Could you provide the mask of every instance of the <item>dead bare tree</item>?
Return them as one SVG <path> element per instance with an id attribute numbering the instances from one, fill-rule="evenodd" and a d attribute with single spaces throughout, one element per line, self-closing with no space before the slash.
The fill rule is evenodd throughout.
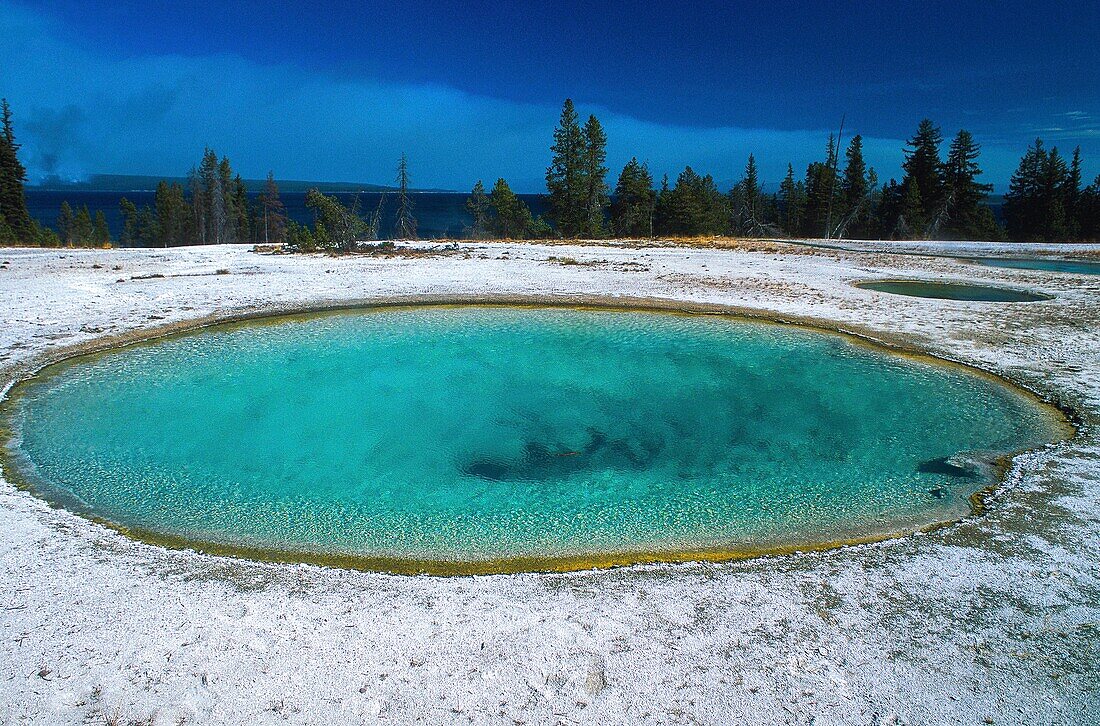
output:
<path id="1" fill-rule="evenodd" d="M 939 231 L 946 222 L 950 220 L 950 209 L 953 205 L 954 201 L 954 193 L 953 190 L 947 193 L 943 203 L 929 222 L 924 231 L 924 239 L 932 239 L 938 235 Z"/>
<path id="2" fill-rule="evenodd" d="M 377 207 L 373 213 L 368 218 L 366 229 L 369 239 L 374 240 L 379 239 L 379 228 L 387 192 L 383 191 L 380 195 Z"/>
<path id="3" fill-rule="evenodd" d="M 836 143 L 833 153 L 833 157 L 830 161 L 831 167 L 829 197 L 828 195 L 827 209 L 826 228 L 825 232 L 827 241 L 830 237 L 830 229 L 832 225 L 832 211 L 835 192 L 836 181 L 838 172 L 840 149 L 842 145 L 842 139 L 843 131 L 846 115 L 842 115 Z"/>

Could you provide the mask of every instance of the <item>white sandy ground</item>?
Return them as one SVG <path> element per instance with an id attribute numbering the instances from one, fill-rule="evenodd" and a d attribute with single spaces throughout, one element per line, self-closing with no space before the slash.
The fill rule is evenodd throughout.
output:
<path id="1" fill-rule="evenodd" d="M 460 255 L 415 260 L 255 255 L 242 246 L 133 251 L 0 250 L 0 313 L 0 365 L 9 369 L 50 349 L 167 322 L 264 306 L 411 293 L 517 293 L 627 295 L 725 303 L 864 326 L 1005 375 L 1075 408 L 1085 422 L 1076 439 L 1019 458 L 988 512 L 942 530 L 872 545 L 714 565 L 651 566 L 560 575 L 532 574 L 470 578 L 411 577 L 224 559 L 136 543 L 0 482 L 0 723 L 512 723 L 1100 724 L 1100 278 L 985 267 L 945 259 L 780 247 L 764 252 L 703 249 L 467 244 Z M 849 282 L 883 275 L 998 281 L 1054 293 L 1055 301 L 1016 305 L 923 300 L 854 289 Z M 591 265 L 562 265 L 550 257 L 571 257 Z"/>

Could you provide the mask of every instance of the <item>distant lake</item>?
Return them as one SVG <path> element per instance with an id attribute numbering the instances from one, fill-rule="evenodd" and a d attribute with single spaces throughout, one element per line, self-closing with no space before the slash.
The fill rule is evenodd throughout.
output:
<path id="1" fill-rule="evenodd" d="M 97 211 L 103 211 L 113 237 L 117 237 L 122 231 L 122 219 L 119 207 L 120 200 L 125 197 L 138 206 L 153 205 L 155 194 L 151 191 L 114 192 L 108 191 L 43 190 L 27 188 L 26 197 L 30 214 L 43 225 L 55 227 L 61 203 L 67 201 L 76 211 L 86 204 L 93 217 Z M 461 237 L 466 235 L 472 221 L 464 206 L 469 194 L 424 192 L 413 194 L 414 214 L 418 222 L 419 237 L 426 238 Z M 313 224 L 313 212 L 305 207 L 305 192 L 287 192 L 280 195 L 290 217 L 300 224 Z M 397 197 L 393 192 L 384 195 L 380 237 L 392 238 L 395 225 Z M 376 192 L 364 192 L 359 194 L 361 213 L 365 218 L 377 209 L 383 194 Z M 521 194 L 520 198 L 526 202 L 535 216 L 546 213 L 547 207 L 545 195 Z M 356 197 L 356 193 L 335 193 L 342 203 L 350 205 Z M 253 200 L 259 195 L 250 192 L 249 198 Z"/>

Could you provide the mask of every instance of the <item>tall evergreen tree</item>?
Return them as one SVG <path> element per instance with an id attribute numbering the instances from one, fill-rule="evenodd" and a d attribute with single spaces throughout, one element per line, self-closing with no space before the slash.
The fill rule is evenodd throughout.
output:
<path id="1" fill-rule="evenodd" d="M 899 215 L 895 227 L 895 237 L 902 239 L 912 239 L 921 237 L 926 221 L 924 217 L 924 208 L 919 185 L 912 180 L 901 185 L 902 193 Z"/>
<path id="2" fill-rule="evenodd" d="M 788 164 L 787 175 L 781 183 L 778 196 L 779 216 L 781 226 L 786 235 L 793 236 L 800 234 L 803 224 L 803 219 L 806 202 L 806 194 L 804 182 L 795 180 L 792 164 Z"/>
<path id="3" fill-rule="evenodd" d="M 154 205 L 157 222 L 157 231 L 156 246 L 167 247 L 191 244 L 190 230 L 192 214 L 185 198 L 183 188 L 180 184 L 161 181 L 157 187 L 154 198 Z"/>
<path id="4" fill-rule="evenodd" d="M 944 172 L 939 149 L 943 139 L 941 130 L 930 119 L 922 119 L 913 137 L 908 140 L 903 167 L 905 174 L 902 181 L 903 187 L 913 184 L 917 185 L 917 194 L 911 196 L 908 191 L 905 195 L 921 198 L 921 220 L 925 222 L 932 221 L 941 215 L 945 199 Z"/>
<path id="5" fill-rule="evenodd" d="M 261 226 L 257 238 L 265 244 L 281 244 L 286 242 L 287 228 L 287 217 L 285 207 L 281 200 L 278 186 L 271 171 L 269 171 L 264 189 L 258 199 L 260 211 L 259 222 Z"/>
<path id="6" fill-rule="evenodd" d="M 148 205 L 144 205 L 137 211 L 136 222 L 136 245 L 142 247 L 151 247 L 156 246 L 159 236 L 159 227 L 154 209 Z"/>
<path id="7" fill-rule="evenodd" d="M 732 232 L 743 234 L 758 235 L 766 232 L 766 226 L 764 216 L 765 206 L 754 155 L 750 154 L 748 159 L 743 177 L 730 191 L 730 198 L 732 225 Z"/>
<path id="8" fill-rule="evenodd" d="M 206 194 L 205 183 L 205 172 L 193 167 L 188 176 L 188 188 L 192 218 L 192 223 L 191 227 L 194 238 L 195 244 L 208 244 L 209 229 L 207 225 L 209 204 Z M 204 163 L 207 158 L 204 153 Z"/>
<path id="9" fill-rule="evenodd" d="M 231 165 L 227 157 L 223 156 L 217 165 L 217 190 L 214 201 L 213 208 L 215 215 L 214 224 L 217 234 L 215 244 L 231 244 L 237 242 L 237 223 L 238 217 L 236 205 L 235 187 Z"/>
<path id="10" fill-rule="evenodd" d="M 718 190 L 711 175 L 700 176 L 689 165 L 680 174 L 673 188 L 664 192 L 661 233 L 679 236 L 721 235 L 728 232 L 729 210 L 728 197 Z"/>
<path id="11" fill-rule="evenodd" d="M 586 149 L 585 138 L 578 121 L 578 117 L 571 99 L 565 99 L 559 123 L 554 132 L 554 142 L 551 148 L 552 158 L 546 174 L 550 218 L 557 228 L 559 234 L 564 237 L 575 237 L 586 232 L 588 220 L 587 198 L 589 190 L 585 182 L 585 163 Z"/>
<path id="12" fill-rule="evenodd" d="M 119 238 L 119 244 L 123 247 L 131 247 L 137 245 L 138 237 L 138 211 L 136 205 L 126 197 L 122 197 L 119 203 L 120 209 L 120 213 L 123 219 L 123 228 Z"/>
<path id="13" fill-rule="evenodd" d="M 1083 191 L 1080 198 L 1078 208 L 1078 220 L 1079 234 L 1082 239 L 1090 241 L 1100 240 L 1100 175 L 1098 175 L 1094 182 Z"/>
<path id="14" fill-rule="evenodd" d="M 585 217 L 584 235 L 591 238 L 599 238 L 605 234 L 605 212 L 609 203 L 606 177 L 608 170 L 605 165 L 607 137 L 599 121 L 594 115 L 590 115 L 582 131 L 584 139 L 583 172 L 583 181 L 585 193 L 584 205 Z"/>
<path id="15" fill-rule="evenodd" d="M 413 203 L 409 193 L 409 178 L 407 158 L 406 154 L 402 153 L 397 170 L 398 198 L 398 205 L 396 216 L 395 234 L 398 239 L 407 240 L 415 239 L 417 235 L 417 222 L 412 213 Z"/>
<path id="16" fill-rule="evenodd" d="M 656 196 L 653 187 L 653 180 L 646 165 L 633 158 L 624 167 L 617 182 L 613 201 L 611 207 L 611 227 L 613 235 L 620 237 L 651 237 L 653 233 Z"/>
<path id="17" fill-rule="evenodd" d="M 1010 180 L 1009 190 L 1005 197 L 1004 213 L 1009 237 L 1016 240 L 1058 241 L 1068 239 L 1071 233 L 1066 207 L 1067 188 L 1069 184 L 1070 171 L 1056 147 L 1046 150 L 1041 139 L 1037 139 L 1028 149 Z"/>
<path id="18" fill-rule="evenodd" d="M 490 231 L 491 213 L 491 207 L 489 198 L 485 191 L 483 182 L 479 179 L 475 184 L 465 206 L 473 221 L 470 234 L 476 239 L 482 238 Z"/>
<path id="19" fill-rule="evenodd" d="M 944 167 L 946 221 L 942 229 L 949 237 L 961 239 L 987 239 L 995 234 L 995 221 L 989 208 L 983 203 L 992 189 L 991 185 L 977 182 L 977 177 L 982 173 L 977 160 L 980 154 L 980 147 L 967 130 L 960 130 L 952 141 Z"/>
<path id="20" fill-rule="evenodd" d="M 9 234 L 19 243 L 28 244 L 35 242 L 34 227 L 27 209 L 24 192 L 24 185 L 26 181 L 26 171 L 18 157 L 20 146 L 15 139 L 11 108 L 6 99 L 0 99 L 0 117 L 2 117 L 2 131 L 0 131 L 0 219 Z"/>
<path id="21" fill-rule="evenodd" d="M 667 173 L 662 175 L 661 185 L 657 192 L 654 207 L 654 219 L 653 228 L 654 234 L 668 234 L 671 227 L 671 192 L 668 175 Z"/>
<path id="22" fill-rule="evenodd" d="M 492 230 L 495 235 L 504 239 L 523 239 L 531 236 L 533 221 L 529 208 L 518 196 L 514 194 L 507 183 L 503 178 L 499 178 L 495 184 L 489 196 L 490 205 L 493 211 L 492 224 Z"/>
<path id="23" fill-rule="evenodd" d="M 197 218 L 197 227 L 201 244 L 216 244 L 222 241 L 226 218 L 226 213 L 217 155 L 212 149 L 206 148 L 197 172 L 197 176 L 200 188 L 194 196 L 192 203 L 197 213 L 202 216 Z"/>
<path id="24" fill-rule="evenodd" d="M 75 217 L 73 234 L 76 246 L 83 247 L 91 246 L 94 242 L 94 226 L 92 217 L 88 207 L 85 203 L 77 213 Z"/>
<path id="25" fill-rule="evenodd" d="M 1080 207 L 1082 192 L 1081 186 L 1083 176 L 1081 166 L 1080 146 L 1076 146 L 1074 150 L 1066 177 L 1063 186 L 1064 205 L 1067 219 L 1067 233 L 1072 240 L 1080 237 Z"/>
<path id="26" fill-rule="evenodd" d="M 108 246 L 111 242 L 111 237 L 107 221 L 103 210 L 97 210 L 94 216 L 93 225 L 92 243 L 96 246 L 102 248 Z"/>
<path id="27" fill-rule="evenodd" d="M 229 241 L 228 236 L 228 229 L 229 211 L 226 207 L 225 187 L 221 178 L 216 173 L 206 194 L 210 203 L 206 225 L 208 232 L 208 244 L 221 244 Z"/>
<path id="28" fill-rule="evenodd" d="M 56 224 L 57 232 L 62 244 L 67 247 L 75 245 L 75 217 L 71 206 L 67 200 L 62 202 Z"/>
<path id="29" fill-rule="evenodd" d="M 845 153 L 846 163 L 840 184 L 839 201 L 834 219 L 834 232 L 838 237 L 862 237 L 866 233 L 871 212 L 870 206 L 872 185 L 869 180 L 868 171 L 863 155 L 862 136 L 857 134 L 851 140 Z"/>
<path id="30" fill-rule="evenodd" d="M 233 180 L 232 191 L 233 201 L 232 205 L 233 215 L 231 222 L 234 226 L 234 235 L 237 242 L 242 243 L 252 242 L 251 217 L 250 205 L 246 187 L 241 176 L 236 174 Z"/>
<path id="31" fill-rule="evenodd" d="M 806 194 L 806 202 L 803 220 L 802 232 L 804 236 L 814 238 L 832 236 L 830 213 L 835 206 L 839 206 L 837 200 L 841 187 L 838 177 L 836 160 L 837 148 L 835 137 L 830 135 L 827 142 L 825 162 L 813 162 L 807 168 L 805 184 Z"/>
<path id="32" fill-rule="evenodd" d="M 892 178 L 878 190 L 878 203 L 873 213 L 873 218 L 871 222 L 872 234 L 880 239 L 891 239 L 895 237 L 895 228 L 901 210 L 902 194 L 901 186 Z"/>

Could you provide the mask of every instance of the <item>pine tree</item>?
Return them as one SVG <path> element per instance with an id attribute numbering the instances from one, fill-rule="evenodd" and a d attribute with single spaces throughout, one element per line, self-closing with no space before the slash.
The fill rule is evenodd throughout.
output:
<path id="1" fill-rule="evenodd" d="M 942 227 L 949 237 L 960 239 L 987 239 L 993 232 L 992 212 L 983 203 L 992 189 L 991 185 L 979 183 L 975 180 L 982 173 L 977 161 L 981 149 L 968 131 L 960 130 L 952 141 L 944 168 L 946 222 Z"/>
<path id="2" fill-rule="evenodd" d="M 92 217 L 89 209 L 87 205 L 83 205 L 81 209 L 76 213 L 74 224 L 74 233 L 75 245 L 81 247 L 91 246 L 93 242 L 94 227 Z"/>
<path id="3" fill-rule="evenodd" d="M 221 244 L 228 241 L 228 227 L 229 211 L 226 207 L 226 201 L 225 186 L 220 174 L 216 172 L 206 193 L 210 203 L 209 210 L 209 215 L 206 223 L 209 231 L 208 244 Z"/>
<path id="4" fill-rule="evenodd" d="M 788 172 L 780 186 L 778 197 L 779 212 L 781 225 L 785 233 L 790 236 L 795 236 L 801 232 L 806 201 L 805 184 L 801 181 L 795 181 L 792 164 L 788 164 Z"/>
<path id="5" fill-rule="evenodd" d="M 1082 193 L 1081 186 L 1083 176 L 1081 166 L 1080 146 L 1076 146 L 1074 150 L 1066 177 L 1063 186 L 1064 207 L 1067 220 L 1066 224 L 1068 237 L 1076 240 L 1080 235 L 1080 206 Z"/>
<path id="6" fill-rule="evenodd" d="M 109 246 L 111 242 L 111 236 L 105 215 L 102 210 L 97 210 L 94 216 L 93 225 L 93 233 L 92 237 L 94 245 L 101 248 Z"/>
<path id="7" fill-rule="evenodd" d="M 201 217 L 197 218 L 197 227 L 201 244 L 218 244 L 223 240 L 226 218 L 225 203 L 217 154 L 211 149 L 206 147 L 197 174 L 199 189 L 194 193 L 192 203 Z"/>
<path id="8" fill-rule="evenodd" d="M 3 222 L 7 234 L 20 244 L 34 243 L 33 224 L 27 209 L 24 191 L 24 185 L 26 181 L 26 171 L 18 157 L 20 146 L 15 139 L 11 109 L 6 99 L 0 99 L 0 117 L 2 117 L 2 132 L 0 132 L 0 222 Z"/>
<path id="9" fill-rule="evenodd" d="M 157 187 L 154 198 L 154 204 L 157 221 L 157 237 L 154 245 L 164 247 L 185 245 L 191 243 L 192 238 L 190 233 L 192 213 L 188 206 L 182 185 L 176 183 L 170 184 L 162 180 Z"/>
<path id="10" fill-rule="evenodd" d="M 671 227 L 671 191 L 667 173 L 662 175 L 662 179 L 660 187 L 657 192 L 654 207 L 654 234 L 657 235 L 669 234 Z"/>
<path id="11" fill-rule="evenodd" d="M 879 186 L 879 179 L 874 167 L 868 167 L 867 176 L 867 187 L 866 216 L 859 221 L 853 234 L 863 238 L 869 238 L 876 235 L 878 211 L 882 201 L 882 195 Z"/>
<path id="12" fill-rule="evenodd" d="M 1079 202 L 1077 218 L 1080 238 L 1090 241 L 1100 240 L 1100 175 L 1098 175 L 1094 182 L 1082 192 Z"/>
<path id="13" fill-rule="evenodd" d="M 606 177 L 608 170 L 605 165 L 607 137 L 595 115 L 590 115 L 583 129 L 584 143 L 583 170 L 583 180 L 585 192 L 584 206 L 585 216 L 584 235 L 591 238 L 599 238 L 605 234 L 605 212 L 609 203 Z"/>
<path id="14" fill-rule="evenodd" d="M 902 189 L 895 179 L 891 178 L 888 182 L 884 184 L 878 192 L 878 203 L 874 212 L 871 224 L 874 236 L 883 239 L 889 239 L 894 237 L 895 227 L 901 211 L 902 195 Z"/>
<path id="15" fill-rule="evenodd" d="M 156 246 L 159 236 L 159 228 L 155 212 L 149 205 L 144 205 L 137 211 L 136 220 L 136 245 L 140 247 L 151 247 Z"/>
<path id="16" fill-rule="evenodd" d="M 679 236 L 720 235 L 728 232 L 729 210 L 728 197 L 720 192 L 710 175 L 700 176 L 689 165 L 680 174 L 673 189 L 667 189 L 667 181 L 660 197 L 662 233 Z"/>
<path id="17" fill-rule="evenodd" d="M 137 245 L 138 231 L 138 211 L 135 204 L 123 196 L 119 201 L 120 209 L 120 213 L 123 219 L 123 228 L 119 238 L 119 244 L 123 247 L 131 247 Z"/>
<path id="18" fill-rule="evenodd" d="M 232 193 L 233 199 L 232 208 L 235 222 L 234 227 L 234 235 L 237 242 L 242 243 L 252 242 L 251 218 L 249 201 L 246 187 L 240 175 L 236 174 L 233 180 Z"/>
<path id="19" fill-rule="evenodd" d="M 237 242 L 237 213 L 234 181 L 231 165 L 227 157 L 223 155 L 217 167 L 217 191 L 212 209 L 214 213 L 214 226 L 217 231 L 216 244 L 232 244 Z"/>
<path id="20" fill-rule="evenodd" d="M 764 205 L 754 155 L 750 154 L 748 159 L 743 177 L 729 192 L 732 217 L 732 228 L 735 233 L 757 235 L 765 233 L 765 221 L 763 217 Z"/>
<path id="21" fill-rule="evenodd" d="M 873 187 L 869 182 L 867 169 L 863 154 L 862 136 L 857 134 L 851 140 L 845 153 L 846 163 L 840 184 L 840 192 L 836 212 L 834 216 L 834 233 L 841 237 L 860 237 L 865 233 L 870 215 L 870 191 Z"/>
<path id="22" fill-rule="evenodd" d="M 192 218 L 191 229 L 196 244 L 207 244 L 209 230 L 207 224 L 209 206 L 205 191 L 204 174 L 197 169 L 193 167 L 188 176 L 188 188 Z"/>
<path id="23" fill-rule="evenodd" d="M 588 189 L 585 183 L 585 138 L 578 122 L 578 116 L 570 99 L 565 99 L 559 123 L 554 132 L 554 143 L 551 147 L 552 157 L 551 163 L 546 172 L 546 180 L 551 221 L 556 225 L 559 234 L 564 237 L 575 237 L 587 230 L 588 210 L 586 206 Z"/>
<path id="24" fill-rule="evenodd" d="M 914 136 L 908 141 L 903 166 L 905 173 L 902 182 L 902 187 L 907 187 L 911 183 L 917 185 L 917 195 L 921 200 L 921 211 L 920 218 L 925 221 L 930 221 L 940 216 L 945 199 L 944 172 L 939 150 L 943 139 L 941 130 L 928 119 L 924 119 L 920 123 Z"/>
<path id="25" fill-rule="evenodd" d="M 62 244 L 68 247 L 74 246 L 75 242 L 75 217 L 70 204 L 67 200 L 62 202 L 56 224 L 56 229 Z"/>
<path id="26" fill-rule="evenodd" d="M 39 224 L 36 220 L 32 220 L 32 237 L 37 245 L 43 247 L 60 247 L 61 243 L 60 239 L 54 231 L 48 227 Z M 0 239 L 4 235 L 0 230 Z M 4 225 L 0 220 L 0 228 Z"/>
<path id="27" fill-rule="evenodd" d="M 618 179 L 611 208 L 611 232 L 618 237 L 649 237 L 653 236 L 656 195 L 653 189 L 653 180 L 645 164 L 641 164 L 634 157 L 624 167 Z"/>
<path id="28" fill-rule="evenodd" d="M 398 198 L 395 232 L 398 239 L 407 240 L 415 239 L 417 235 L 417 222 L 412 213 L 413 205 L 409 192 L 409 179 L 407 158 L 406 154 L 402 153 L 397 170 Z"/>
<path id="29" fill-rule="evenodd" d="M 490 205 L 494 213 L 492 224 L 494 235 L 504 239 L 524 239 L 530 235 L 533 224 L 531 213 L 526 204 L 514 194 L 504 179 L 500 177 L 495 184 L 489 196 Z"/>
<path id="30" fill-rule="evenodd" d="M 471 236 L 477 239 L 484 237 L 490 230 L 490 223 L 491 207 L 489 198 L 485 191 L 482 181 L 479 179 L 475 184 L 466 203 L 466 208 L 473 220 L 471 231 Z"/>
<path id="31" fill-rule="evenodd" d="M 911 179 L 908 183 L 903 183 L 900 211 L 895 228 L 895 237 L 902 239 L 912 239 L 920 237 L 925 224 L 923 204 L 919 185 Z"/>
<path id="32" fill-rule="evenodd" d="M 1010 182 L 1009 190 L 1005 197 L 1004 211 L 1008 233 L 1011 239 L 1027 241 L 1058 241 L 1068 239 L 1071 233 L 1066 207 L 1067 188 L 1070 184 L 1071 172 L 1055 146 L 1046 151 L 1040 138 L 1027 150 Z"/>
<path id="33" fill-rule="evenodd" d="M 206 147 L 198 171 L 193 171 L 190 180 L 192 208 L 195 220 L 194 231 L 198 244 L 223 244 L 235 241 L 239 225 L 239 219 L 236 208 L 235 185 L 231 166 L 227 157 L 218 158 L 214 150 Z"/>
<path id="34" fill-rule="evenodd" d="M 263 192 L 260 195 L 258 201 L 261 215 L 259 219 L 262 238 L 258 232 L 257 237 L 265 244 L 282 244 L 286 242 L 287 232 L 287 218 L 284 204 L 281 200 L 278 186 L 271 171 L 269 171 Z"/>
<path id="35" fill-rule="evenodd" d="M 805 184 L 806 200 L 802 231 L 803 235 L 811 238 L 828 237 L 832 235 L 830 215 L 835 206 L 840 206 L 837 202 L 841 189 L 837 171 L 837 147 L 835 137 L 830 135 L 827 142 L 825 162 L 813 162 L 807 168 Z"/>

